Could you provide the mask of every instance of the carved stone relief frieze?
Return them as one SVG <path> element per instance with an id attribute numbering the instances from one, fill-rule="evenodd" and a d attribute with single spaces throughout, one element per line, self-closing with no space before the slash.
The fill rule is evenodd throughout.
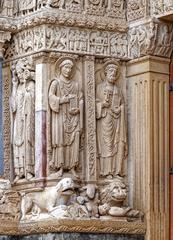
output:
<path id="1" fill-rule="evenodd" d="M 173 9 L 173 1 L 171 0 L 159 0 L 157 1 L 151 1 L 151 14 L 155 15 L 159 15 L 164 14 L 167 12 L 168 12 Z"/>
<path id="2" fill-rule="evenodd" d="M 20 196 L 18 192 L 11 189 L 11 185 L 9 180 L 0 179 L 0 217 L 1 221 L 6 220 L 15 221 L 19 220 L 20 216 L 20 200 L 21 202 Z"/>
<path id="3" fill-rule="evenodd" d="M 85 27 L 89 28 L 107 30 L 114 30 L 125 31 L 127 28 L 125 5 L 124 1 L 117 0 L 101 1 L 103 0 L 97 1 L 82 0 L 78 1 L 74 0 L 67 1 L 61 0 L 62 1 L 48 0 L 41 1 L 31 0 L 13 1 L 5 0 L 7 1 L 2 0 L 0 3 L 0 28 L 5 29 L 9 31 L 15 32 L 19 30 L 21 31 L 30 27 L 39 26 L 40 24 L 55 23 L 60 25 L 69 26 Z M 11 18 L 4 18 L 4 16 L 9 17 Z"/>
<path id="4" fill-rule="evenodd" d="M 146 0 L 129 0 L 127 3 L 127 15 L 128 21 L 133 21 L 144 18 L 146 14 Z"/>
<path id="5" fill-rule="evenodd" d="M 125 19 L 125 1 L 123 0 L 110 0 L 106 1 L 102 0 L 97 0 L 93 1 L 87 0 L 72 0 L 68 1 L 62 0 L 44 0 L 42 1 L 38 0 L 38 1 L 34 0 L 30 1 L 26 0 L 19 1 L 15 0 L 17 1 L 10 1 L 10 5 L 8 4 L 7 8 L 6 5 L 1 7 L 5 12 L 5 8 L 8 12 L 10 8 L 10 11 L 11 17 L 13 14 L 18 15 L 27 15 L 32 13 L 41 9 L 43 9 L 43 7 L 50 9 L 49 10 L 53 9 L 66 11 L 69 12 L 78 13 L 82 12 L 85 14 L 98 15 L 105 15 L 109 16 L 113 18 L 121 18 Z M 6 15 L 8 15 L 7 12 Z"/>
<path id="6" fill-rule="evenodd" d="M 115 17 L 122 19 L 125 17 L 125 1 L 123 0 L 112 0 L 108 1 L 108 3 L 107 12 L 108 16 L 113 17 L 117 16 Z"/>
<path id="7" fill-rule="evenodd" d="M 47 2 L 47 6 L 60 9 L 64 9 L 70 12 L 81 12 L 83 9 L 83 0 L 71 0 L 66 2 L 65 0 L 58 1 L 56 0 L 48 0 Z"/>
<path id="8" fill-rule="evenodd" d="M 0 3 L 0 15 L 5 16 L 12 17 L 14 12 L 13 13 L 14 7 L 14 1 L 12 0 L 1 0 Z"/>
<path id="9" fill-rule="evenodd" d="M 85 3 L 85 9 L 88 14 L 104 15 L 106 10 L 106 1 L 101 0 L 89 1 L 91 0 L 86 0 Z"/>
<path id="10" fill-rule="evenodd" d="M 166 24 L 158 22 L 152 22 L 152 21 L 148 23 L 143 25 L 132 27 L 129 31 L 129 57 L 131 58 L 135 58 L 146 55 L 151 54 L 149 55 L 154 55 L 158 56 L 167 57 L 169 58 L 172 52 L 172 48 L 173 44 L 172 45 L 173 33 L 173 28 L 171 24 Z"/>
<path id="11" fill-rule="evenodd" d="M 37 28 L 29 29 L 18 33 L 13 36 L 12 43 L 6 51 L 6 58 L 12 58 L 18 56 L 23 56 L 28 53 L 33 53 L 39 50 L 46 50 L 67 52 L 83 54 L 93 54 L 103 56 L 108 56 L 110 55 L 119 58 L 127 59 L 127 34 L 118 32 L 117 33 L 93 31 L 89 30 L 83 30 L 72 28 L 68 28 L 52 26 L 48 26 L 45 28 L 44 26 Z"/>

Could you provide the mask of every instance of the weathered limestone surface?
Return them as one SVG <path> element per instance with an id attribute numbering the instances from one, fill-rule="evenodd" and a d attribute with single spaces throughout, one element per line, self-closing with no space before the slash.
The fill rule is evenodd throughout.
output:
<path id="1" fill-rule="evenodd" d="M 168 174 L 169 133 L 168 108 L 169 61 L 173 46 L 173 25 L 171 21 L 173 2 L 169 0 L 110 0 L 106 1 L 100 0 L 31 0 L 6 0 L 0 2 L 0 98 L 1 102 L 0 135 L 0 201 L 0 234 L 9 234 L 3 239 L 93 239 L 144 240 L 168 240 L 169 212 L 168 191 L 169 187 Z M 47 233 L 61 232 L 56 234 Z M 163 20 L 167 18 L 169 22 Z"/>

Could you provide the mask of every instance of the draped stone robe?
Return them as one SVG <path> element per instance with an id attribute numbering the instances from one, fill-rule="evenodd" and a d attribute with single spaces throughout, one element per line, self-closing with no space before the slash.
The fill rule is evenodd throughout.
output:
<path id="1" fill-rule="evenodd" d="M 82 128 L 82 106 L 83 102 L 82 98 L 82 94 L 79 89 L 79 86 L 77 82 L 71 80 L 67 81 L 64 80 L 54 79 L 50 85 L 49 94 L 49 103 L 51 110 L 51 129 L 52 151 L 52 159 L 50 165 L 51 169 L 55 171 L 61 168 L 69 170 L 78 166 L 79 162 L 79 152 L 80 132 L 80 128 Z M 65 103 L 61 104 L 60 103 L 61 98 L 65 96 L 69 96 L 70 95 L 74 96 L 73 100 L 69 103 Z M 75 115 L 71 115 L 70 110 L 73 108 L 79 108 L 80 112 Z"/>
<path id="2" fill-rule="evenodd" d="M 96 111 L 97 123 L 97 148 L 100 166 L 100 175 L 103 176 L 113 175 L 118 175 L 123 176 L 123 162 L 127 154 L 126 130 L 125 122 L 124 103 L 123 97 L 121 92 L 116 85 L 113 86 L 113 90 L 108 92 L 106 88 L 106 81 L 97 86 L 96 95 L 97 100 L 96 103 L 96 107 L 97 113 Z M 109 97 L 110 106 L 106 108 L 102 108 L 102 103 Z"/>
<path id="3" fill-rule="evenodd" d="M 26 175 L 26 173 L 30 173 L 34 175 L 34 166 L 35 162 L 34 155 L 34 142 L 35 130 L 34 126 L 35 122 L 35 85 L 34 81 L 30 81 L 25 84 L 19 84 L 17 88 L 16 94 L 12 96 L 11 101 L 11 107 L 12 109 L 14 122 L 13 123 L 13 150 L 14 164 L 15 174 L 21 177 Z"/>

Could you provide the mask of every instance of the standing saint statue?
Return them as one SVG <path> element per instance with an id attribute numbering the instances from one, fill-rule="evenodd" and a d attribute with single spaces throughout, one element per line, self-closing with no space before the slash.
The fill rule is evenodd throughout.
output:
<path id="1" fill-rule="evenodd" d="M 23 59 L 18 61 L 13 71 L 12 84 L 11 109 L 12 113 L 12 125 L 13 123 L 12 132 L 13 159 L 14 171 L 15 176 L 14 183 L 24 178 L 28 180 L 32 179 L 34 176 L 34 137 L 35 133 L 34 129 L 35 123 L 35 91 L 34 72 L 30 63 L 27 59 Z"/>
<path id="2" fill-rule="evenodd" d="M 74 61 L 72 58 L 67 57 L 63 57 L 58 60 L 56 67 L 58 73 L 57 78 L 52 81 L 49 90 L 49 103 L 51 111 L 51 132 L 52 154 L 52 159 L 50 163 L 50 167 L 52 172 L 51 176 L 61 177 L 64 171 L 71 171 L 72 175 L 77 178 L 78 176 L 76 170 L 79 164 L 79 153 L 80 135 L 82 131 L 83 125 L 83 97 L 79 87 L 79 82 L 72 80 L 72 76 L 75 70 Z"/>
<path id="3" fill-rule="evenodd" d="M 124 106 L 124 102 L 122 93 L 116 83 L 119 76 L 120 71 L 118 62 L 111 60 L 105 63 L 103 70 L 104 81 L 98 84 L 96 91 L 96 106 L 97 128 L 97 143 L 98 155 L 100 167 L 100 176 L 110 178 L 117 176 L 123 176 L 123 162 L 127 155 L 126 127 L 125 119 Z"/>

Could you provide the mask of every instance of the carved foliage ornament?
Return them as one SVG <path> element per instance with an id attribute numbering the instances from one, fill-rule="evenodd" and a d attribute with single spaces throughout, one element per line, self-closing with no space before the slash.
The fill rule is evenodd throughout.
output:
<path id="1" fill-rule="evenodd" d="M 145 15 L 146 9 L 145 11 L 146 5 L 146 1 L 144 0 L 129 0 L 127 3 L 127 17 L 129 21 L 134 21 L 145 17 Z"/>

